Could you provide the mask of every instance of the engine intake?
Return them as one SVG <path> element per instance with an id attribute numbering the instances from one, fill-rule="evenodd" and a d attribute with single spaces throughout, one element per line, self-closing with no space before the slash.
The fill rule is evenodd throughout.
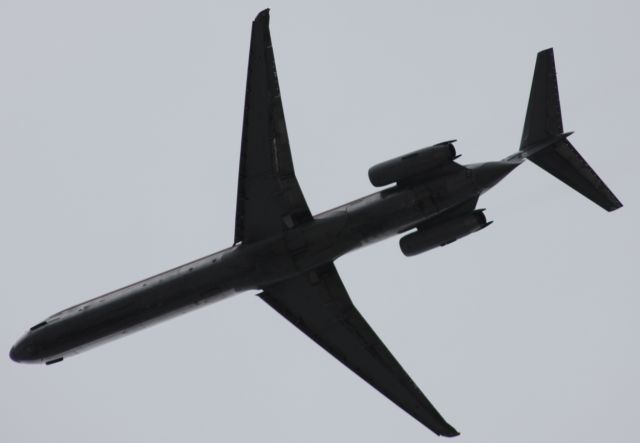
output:
<path id="1" fill-rule="evenodd" d="M 443 246 L 477 231 L 482 229 L 490 224 L 481 210 L 477 210 L 470 214 L 459 217 L 443 222 L 432 227 L 414 232 L 405 236 L 400 239 L 400 246 L 402 253 L 406 256 L 413 256 L 432 249 L 439 246 Z"/>
<path id="2" fill-rule="evenodd" d="M 418 150 L 403 156 L 399 157 L 377 164 L 369 169 L 368 174 L 370 181 L 374 186 L 379 187 L 403 180 L 419 174 L 433 170 L 455 159 L 456 153 L 452 140 Z"/>

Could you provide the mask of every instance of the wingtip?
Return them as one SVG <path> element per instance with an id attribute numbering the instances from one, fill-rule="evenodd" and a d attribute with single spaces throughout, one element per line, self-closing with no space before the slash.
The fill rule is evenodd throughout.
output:
<path id="1" fill-rule="evenodd" d="M 548 54 L 553 54 L 553 47 L 552 47 L 545 49 L 538 52 L 539 57 L 540 56 Z"/>
<path id="2" fill-rule="evenodd" d="M 612 212 L 617 210 L 623 207 L 624 206 L 616 197 L 616 201 L 613 202 L 609 207 L 605 208 L 608 212 Z"/>
<path id="3" fill-rule="evenodd" d="M 268 7 L 257 14 L 256 18 L 254 19 L 254 23 L 257 22 L 270 19 L 269 18 L 270 10 Z"/>
<path id="4" fill-rule="evenodd" d="M 457 430 L 452 427 L 449 428 L 451 429 L 446 432 L 439 435 L 447 437 L 455 437 L 460 435 L 460 434 Z"/>

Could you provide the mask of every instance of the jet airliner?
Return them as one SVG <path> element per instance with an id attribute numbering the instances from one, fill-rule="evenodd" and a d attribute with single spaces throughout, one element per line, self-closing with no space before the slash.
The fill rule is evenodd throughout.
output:
<path id="1" fill-rule="evenodd" d="M 610 212 L 623 206 L 568 140 L 569 132 L 563 131 L 553 52 L 551 48 L 538 53 L 519 152 L 497 161 L 462 166 L 458 161 L 453 139 L 375 165 L 368 170 L 369 180 L 380 191 L 314 216 L 310 211 L 294 173 L 269 28 L 269 10 L 264 10 L 253 21 L 248 68 L 237 195 L 234 244 L 229 248 L 59 312 L 31 327 L 9 352 L 16 362 L 52 364 L 101 343 L 246 290 L 260 290 L 259 296 L 272 308 L 399 407 L 438 435 L 451 437 L 459 434 L 436 410 L 353 305 L 333 262 L 348 252 L 401 233 L 399 247 L 406 256 L 412 256 L 457 240 L 489 225 L 483 210 L 476 207 L 479 197 L 527 159 Z"/>

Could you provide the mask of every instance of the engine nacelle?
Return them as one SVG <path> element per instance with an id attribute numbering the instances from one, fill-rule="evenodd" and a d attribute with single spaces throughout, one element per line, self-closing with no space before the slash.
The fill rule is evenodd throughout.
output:
<path id="1" fill-rule="evenodd" d="M 482 211 L 478 210 L 470 214 L 455 218 L 441 223 L 430 228 L 414 232 L 405 236 L 400 239 L 400 246 L 402 253 L 406 256 L 413 256 L 432 249 L 439 246 L 443 246 L 488 226 L 492 222 L 487 222 L 485 217 Z"/>
<path id="2" fill-rule="evenodd" d="M 433 170 L 455 159 L 456 153 L 452 140 L 418 150 L 403 156 L 399 157 L 377 164 L 369 169 L 368 174 L 371 184 L 377 187 L 383 186 L 406 179 L 419 174 Z"/>

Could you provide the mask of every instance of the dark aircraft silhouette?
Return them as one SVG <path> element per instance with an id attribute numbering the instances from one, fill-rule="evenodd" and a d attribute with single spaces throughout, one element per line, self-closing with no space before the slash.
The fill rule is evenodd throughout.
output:
<path id="1" fill-rule="evenodd" d="M 269 12 L 265 9 L 253 22 L 248 70 L 238 187 L 234 246 L 54 314 L 31 328 L 10 351 L 13 361 L 55 363 L 82 350 L 184 312 L 246 290 L 261 289 L 260 297 L 305 334 L 413 417 L 438 435 L 453 437 L 459 433 L 442 418 L 353 305 L 333 263 L 340 255 L 399 233 L 406 233 L 400 240 L 400 249 L 408 257 L 449 243 L 489 226 L 482 209 L 476 209 L 477 199 L 527 158 L 608 211 L 623 206 L 575 149 L 562 125 L 553 52 L 550 48 L 538 54 L 520 148 L 518 152 L 502 160 L 464 166 L 455 162 L 456 150 L 449 140 L 373 166 L 369 171 L 370 182 L 383 190 L 314 216 L 310 212 L 294 173 L 269 30 Z"/>

